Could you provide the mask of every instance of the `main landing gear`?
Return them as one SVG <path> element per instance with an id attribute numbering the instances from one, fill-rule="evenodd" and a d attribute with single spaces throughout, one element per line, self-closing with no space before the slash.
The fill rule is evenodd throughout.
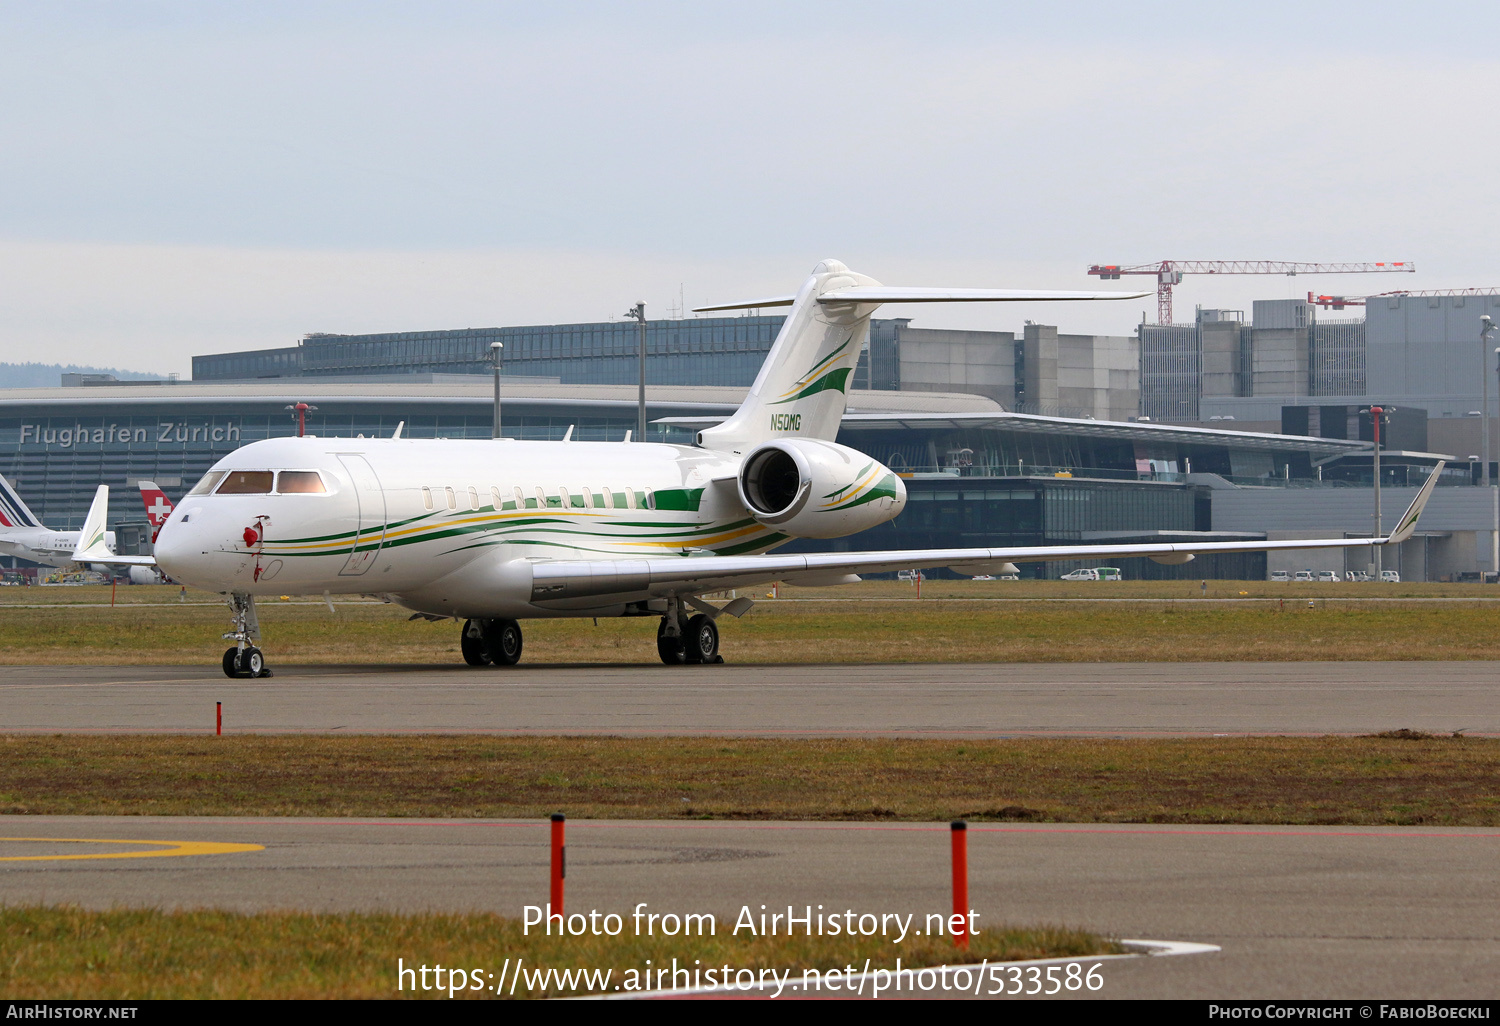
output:
<path id="1" fill-rule="evenodd" d="M 714 618 L 700 612 L 684 620 L 680 602 L 674 598 L 670 600 L 667 614 L 662 617 L 657 634 L 657 650 L 661 661 L 668 665 L 697 664 L 718 664 L 724 662 L 719 652 L 719 634 Z"/>
<path id="2" fill-rule="evenodd" d="M 253 595 L 233 592 L 229 597 L 232 629 L 223 635 L 224 639 L 232 640 L 237 643 L 225 651 L 222 660 L 223 673 L 229 678 L 268 678 L 274 675 L 265 664 L 264 655 L 254 643 L 261 640 Z"/>
<path id="3" fill-rule="evenodd" d="M 466 663 L 471 666 L 495 665 L 500 666 L 515 665 L 521 657 L 523 646 L 523 635 L 519 623 L 512 619 L 469 619 L 464 622 L 461 635 L 461 652 Z"/>

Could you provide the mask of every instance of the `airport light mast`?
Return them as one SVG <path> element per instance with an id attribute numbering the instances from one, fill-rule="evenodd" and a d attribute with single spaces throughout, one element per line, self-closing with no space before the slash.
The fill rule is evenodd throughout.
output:
<path id="1" fill-rule="evenodd" d="M 1324 263 L 1275 261 L 1185 261 L 1164 260 L 1153 263 L 1132 265 L 1092 265 L 1087 273 L 1105 280 L 1117 280 L 1123 275 L 1152 275 L 1157 278 L 1158 324 L 1173 324 L 1172 287 L 1181 283 L 1184 274 L 1274 274 L 1278 275 L 1412 272 L 1416 270 L 1413 262 Z"/>

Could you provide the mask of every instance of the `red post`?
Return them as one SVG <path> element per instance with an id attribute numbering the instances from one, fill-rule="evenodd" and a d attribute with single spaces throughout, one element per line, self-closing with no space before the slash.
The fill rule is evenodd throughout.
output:
<path id="1" fill-rule="evenodd" d="M 967 950 L 969 946 L 968 916 L 969 912 L 967 850 L 967 823 L 960 820 L 951 822 L 953 918 L 950 922 L 962 922 L 960 926 L 952 930 L 956 945 L 960 949 Z"/>
<path id="2" fill-rule="evenodd" d="M 115 608 L 116 588 L 118 578 L 112 576 L 111 603 L 111 608 Z"/>
<path id="3" fill-rule="evenodd" d="M 216 701 L 216 736 L 222 735 L 222 701 Z"/>
<path id="4" fill-rule="evenodd" d="M 551 863 L 550 912 L 554 915 L 563 915 L 564 901 L 565 855 L 564 831 L 565 815 L 558 813 L 551 815 Z"/>

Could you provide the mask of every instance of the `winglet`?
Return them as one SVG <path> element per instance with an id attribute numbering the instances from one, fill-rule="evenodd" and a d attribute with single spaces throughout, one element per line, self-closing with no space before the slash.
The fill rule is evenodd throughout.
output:
<path id="1" fill-rule="evenodd" d="M 1381 544 L 1398 544 L 1407 540 L 1413 535 L 1418 520 L 1437 483 L 1439 477 L 1445 466 L 1445 461 L 1438 461 L 1429 477 L 1398 522 L 1396 527 L 1387 538 L 1383 539 Z"/>
<path id="2" fill-rule="evenodd" d="M 81 563 L 107 561 L 115 559 L 115 554 L 109 550 L 105 542 L 105 526 L 107 515 L 109 489 L 107 485 L 99 485 L 72 555 L 73 561 Z"/>

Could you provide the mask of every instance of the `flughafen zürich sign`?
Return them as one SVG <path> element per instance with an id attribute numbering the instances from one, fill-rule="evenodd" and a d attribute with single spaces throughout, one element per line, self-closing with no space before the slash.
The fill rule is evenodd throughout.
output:
<path id="1" fill-rule="evenodd" d="M 216 444 L 240 444 L 241 426 L 238 420 L 212 421 L 163 420 L 146 423 L 133 422 L 88 423 L 70 418 L 61 424 L 56 420 L 23 423 L 2 433 L 11 436 L 20 447 L 65 450 L 86 447 L 124 448 L 143 447 L 158 448 L 163 446 L 212 447 Z"/>

